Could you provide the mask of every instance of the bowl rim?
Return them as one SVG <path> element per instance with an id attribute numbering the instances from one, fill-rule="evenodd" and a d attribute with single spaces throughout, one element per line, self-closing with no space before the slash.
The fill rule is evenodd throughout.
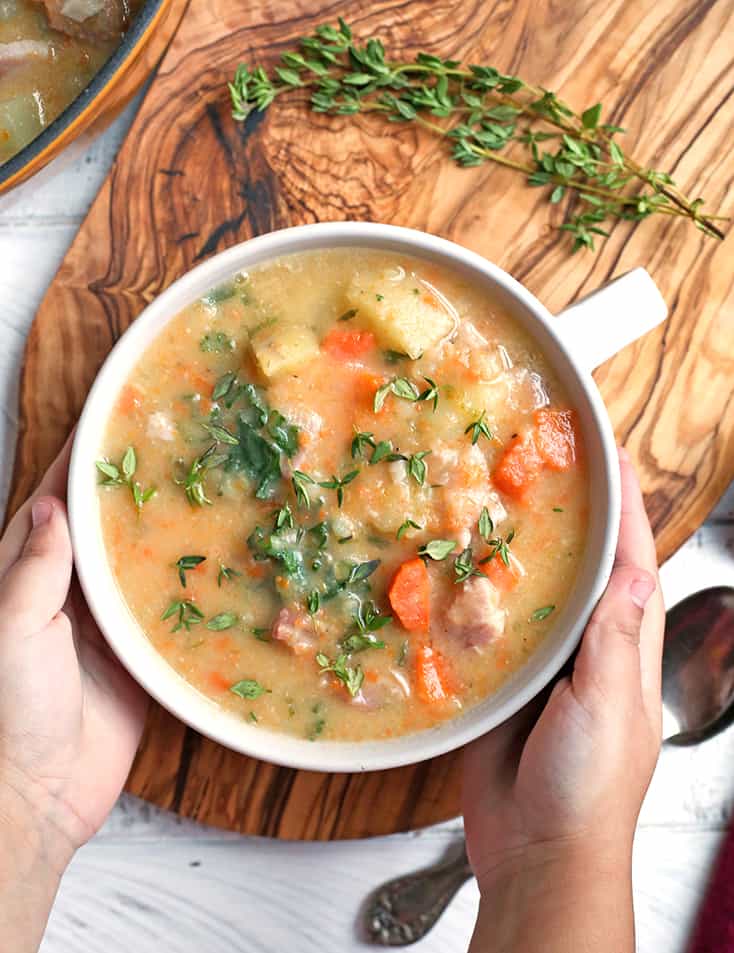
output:
<path id="1" fill-rule="evenodd" d="M 0 190 L 35 162 L 75 125 L 115 79 L 118 73 L 124 70 L 129 61 L 136 56 L 140 44 L 144 42 L 157 17 L 171 0 L 145 0 L 117 47 L 89 82 L 41 133 L 0 166 Z"/>
<path id="2" fill-rule="evenodd" d="M 78 578 L 91 611 L 113 652 L 148 694 L 180 720 L 203 735 L 239 753 L 295 769 L 334 772 L 356 772 L 401 767 L 438 756 L 461 747 L 510 718 L 550 683 L 575 651 L 587 621 L 611 574 L 621 512 L 621 489 L 616 444 L 606 409 L 590 373 L 581 366 L 553 327 L 551 314 L 530 291 L 498 266 L 458 244 L 418 230 L 370 222 L 334 222 L 296 226 L 272 232 L 230 247 L 185 273 L 154 298 L 112 348 L 89 391 L 74 437 L 68 480 L 69 521 Z M 555 625 L 525 664 L 483 702 L 433 728 L 387 740 L 349 742 L 302 739 L 243 721 L 199 692 L 162 659 L 131 614 L 115 584 L 101 541 L 93 468 L 108 417 L 98 409 L 106 402 L 109 406 L 147 346 L 186 305 L 238 271 L 289 253 L 340 246 L 389 248 L 410 255 L 442 261 L 449 268 L 462 270 L 491 285 L 511 301 L 557 372 L 561 362 L 573 376 L 573 386 L 585 402 L 582 412 L 587 449 L 595 441 L 595 456 L 588 461 L 604 484 L 603 505 L 589 507 L 596 522 L 594 552 L 582 556 L 586 590 L 571 594 Z M 589 467 L 590 493 L 601 492 L 597 480 L 592 481 Z M 110 599 L 116 612 L 110 614 Z"/>

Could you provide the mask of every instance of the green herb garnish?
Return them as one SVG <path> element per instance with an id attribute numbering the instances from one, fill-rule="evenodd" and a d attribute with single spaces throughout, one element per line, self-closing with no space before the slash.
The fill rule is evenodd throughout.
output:
<path id="1" fill-rule="evenodd" d="M 563 508 L 558 506 L 555 506 L 551 509 L 553 509 L 553 512 L 564 512 L 564 510 Z"/>
<path id="2" fill-rule="evenodd" d="M 238 441 L 237 437 L 222 426 L 214 423 L 203 422 L 201 425 L 206 432 L 214 439 L 221 443 L 233 446 L 238 446 Z"/>
<path id="3" fill-rule="evenodd" d="M 241 575 L 243 574 L 230 567 L 225 566 L 224 564 L 220 563 L 217 578 L 217 584 L 221 589 L 222 581 L 230 581 L 235 578 L 243 576 Z"/>
<path id="4" fill-rule="evenodd" d="M 316 590 L 312 590 L 307 597 L 306 603 L 308 614 L 314 615 L 319 611 L 320 605 L 320 593 Z"/>
<path id="5" fill-rule="evenodd" d="M 342 314 L 337 320 L 341 322 L 344 321 L 348 321 L 352 319 L 357 315 L 359 309 L 351 308 Z"/>
<path id="6" fill-rule="evenodd" d="M 367 448 L 375 448 L 374 435 L 370 432 L 360 432 L 355 429 L 355 433 L 351 445 L 351 457 L 355 459 L 363 457 Z"/>
<path id="7" fill-rule="evenodd" d="M 270 634 L 271 630 L 265 627 L 253 627 L 251 631 L 253 635 L 258 641 L 265 642 L 271 642 Z"/>
<path id="8" fill-rule="evenodd" d="M 399 541 L 402 537 L 409 529 L 422 530 L 422 527 L 414 521 L 408 517 L 401 525 L 398 529 L 396 533 L 396 537 Z"/>
<path id="9" fill-rule="evenodd" d="M 464 583 L 469 577 L 483 575 L 474 565 L 471 547 L 467 547 L 454 561 L 455 583 Z"/>
<path id="10" fill-rule="evenodd" d="M 483 436 L 490 441 L 493 439 L 493 435 L 488 425 L 485 420 L 486 411 L 482 411 L 480 417 L 476 420 L 470 423 L 466 428 L 464 432 L 466 434 L 472 433 L 471 440 L 472 445 L 476 445 L 479 439 Z"/>
<path id="11" fill-rule="evenodd" d="M 198 624 L 203 620 L 204 616 L 197 606 L 192 601 L 186 600 L 173 600 L 160 619 L 164 621 L 174 616 L 177 616 L 177 621 L 171 631 L 176 632 L 183 628 L 190 632 L 191 627 Z"/>
<path id="12" fill-rule="evenodd" d="M 436 539 L 428 542 L 418 550 L 418 556 L 427 557 L 435 561 L 441 561 L 448 557 L 456 548 L 456 542 L 442 539 Z"/>
<path id="13" fill-rule="evenodd" d="M 205 561 L 207 557 L 195 555 L 187 555 L 179 558 L 175 564 L 182 587 L 186 588 L 186 571 L 192 570 Z"/>
<path id="14" fill-rule="evenodd" d="M 433 412 L 435 413 L 438 405 L 439 395 L 438 385 L 430 378 L 424 376 L 424 380 L 429 386 L 419 394 L 418 401 L 433 401 Z"/>
<path id="15" fill-rule="evenodd" d="M 287 502 L 281 508 L 276 511 L 274 522 L 275 529 L 278 530 L 285 528 L 294 528 L 294 520 L 292 512 Z"/>
<path id="16" fill-rule="evenodd" d="M 427 467 L 423 459 L 432 452 L 430 451 L 423 451 L 410 455 L 408 462 L 408 473 L 420 486 L 424 485 L 427 472 Z"/>
<path id="17" fill-rule="evenodd" d="M 229 336 L 219 330 L 218 332 L 208 332 L 200 339 L 200 350 L 203 352 L 209 352 L 220 353 L 234 350 L 235 343 Z"/>
<path id="18" fill-rule="evenodd" d="M 482 508 L 482 510 L 478 522 L 478 530 L 481 537 L 488 543 L 494 531 L 494 525 L 486 506 Z"/>
<path id="19" fill-rule="evenodd" d="M 255 699 L 267 693 L 270 693 L 270 690 L 265 688 L 257 681 L 253 679 L 243 679 L 232 685 L 229 690 L 234 694 L 245 699 Z"/>
<path id="20" fill-rule="evenodd" d="M 332 661 L 323 653 L 318 653 L 315 660 L 320 667 L 320 674 L 331 672 L 344 684 L 352 697 L 357 695 L 364 680 L 364 673 L 360 665 L 354 666 L 349 665 L 347 656 L 344 652 Z"/>
<path id="21" fill-rule="evenodd" d="M 530 616 L 531 621 L 541 621 L 547 618 L 555 609 L 555 605 L 548 605 L 535 610 Z"/>
<path id="22" fill-rule="evenodd" d="M 382 440 L 376 444 L 369 462 L 373 465 L 383 461 L 392 462 L 407 459 L 404 455 L 393 450 L 392 442 L 389 440 Z"/>
<path id="23" fill-rule="evenodd" d="M 316 481 L 307 474 L 299 470 L 295 470 L 292 475 L 292 484 L 296 499 L 298 505 L 306 508 L 310 508 L 311 503 L 309 494 L 307 488 L 310 485 L 315 485 Z"/>
<path id="24" fill-rule="evenodd" d="M 397 656 L 397 664 L 401 667 L 405 665 L 407 658 L 409 646 L 407 638 L 406 640 L 405 638 L 401 644 L 400 649 Z"/>
<path id="25" fill-rule="evenodd" d="M 238 615 L 234 613 L 223 612 L 216 615 L 209 620 L 206 624 L 206 628 L 212 631 L 221 631 L 229 629 L 236 625 L 239 619 Z"/>
<path id="26" fill-rule="evenodd" d="M 319 482 L 319 486 L 326 489 L 332 489 L 336 491 L 338 508 L 342 507 L 344 495 L 344 488 L 358 476 L 360 470 L 353 470 L 340 478 L 333 474 L 330 480 Z"/>
<path id="27" fill-rule="evenodd" d="M 691 200 L 682 193 L 669 174 L 646 167 L 624 153 L 616 138 L 624 129 L 603 120 L 600 102 L 577 113 L 553 92 L 487 65 L 466 64 L 421 52 L 411 61 L 387 56 L 381 40 L 372 37 L 363 45 L 354 40 L 350 27 L 340 18 L 336 27 L 323 23 L 311 36 L 302 38 L 298 48 L 281 54 L 281 62 L 270 75 L 262 66 L 239 65 L 229 86 L 233 118 L 243 122 L 253 110 L 265 111 L 275 99 L 291 92 L 305 93 L 312 111 L 341 116 L 366 113 L 382 115 L 387 121 L 419 124 L 421 128 L 445 140 L 457 165 L 469 167 L 491 161 L 520 172 L 530 186 L 544 188 L 551 205 L 570 197 L 561 228 L 573 237 L 572 250 L 594 247 L 596 236 L 607 236 L 609 224 L 618 219 L 639 221 L 656 213 L 687 218 L 706 235 L 724 238 L 714 216 L 704 214 L 702 199 Z"/>
<path id="28" fill-rule="evenodd" d="M 485 539 L 491 549 L 487 556 L 480 560 L 480 566 L 490 561 L 497 555 L 508 568 L 510 566 L 509 547 L 515 535 L 515 530 L 511 530 L 505 538 L 499 537 Z"/>
<path id="29" fill-rule="evenodd" d="M 144 504 L 150 500 L 157 493 L 157 489 L 153 487 L 143 490 L 139 482 L 132 480 L 137 468 L 137 457 L 133 447 L 129 446 L 124 453 L 119 468 L 106 459 L 96 461 L 95 465 L 103 478 L 99 484 L 108 487 L 127 486 L 131 493 L 136 510 L 140 513 Z"/>
<path id="30" fill-rule="evenodd" d="M 402 377 L 395 377 L 380 387 L 375 393 L 373 407 L 375 413 L 380 412 L 389 394 L 391 394 L 402 399 L 414 402 L 418 400 L 420 396 L 418 389 L 409 379 Z"/>
<path id="31" fill-rule="evenodd" d="M 190 505 L 211 505 L 212 501 L 206 496 L 204 485 L 204 478 L 208 470 L 221 466 L 228 461 L 227 454 L 216 454 L 217 444 L 212 444 L 204 453 L 194 459 L 183 482 L 184 490 Z"/>
<path id="32" fill-rule="evenodd" d="M 384 351 L 383 352 L 383 357 L 387 364 L 395 364 L 401 361 L 411 359 L 407 353 L 389 349 Z"/>

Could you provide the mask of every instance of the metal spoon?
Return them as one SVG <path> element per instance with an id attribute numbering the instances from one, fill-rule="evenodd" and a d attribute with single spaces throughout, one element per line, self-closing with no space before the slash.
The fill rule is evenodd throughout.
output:
<path id="1" fill-rule="evenodd" d="M 734 588 L 717 587 L 701 591 L 688 597 L 667 612 L 662 666 L 663 738 L 666 743 L 676 745 L 694 744 L 714 735 L 734 721 Z M 414 943 L 430 931 L 461 886 L 472 876 L 463 841 L 458 854 L 433 866 L 386 882 L 369 897 L 365 908 L 364 925 L 371 943 L 383 946 L 404 946 Z"/>

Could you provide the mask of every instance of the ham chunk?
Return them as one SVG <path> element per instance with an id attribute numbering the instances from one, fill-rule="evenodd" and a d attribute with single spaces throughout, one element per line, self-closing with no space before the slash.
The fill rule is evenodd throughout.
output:
<path id="1" fill-rule="evenodd" d="M 129 26 L 130 8 L 129 0 L 37 0 L 44 8 L 51 27 L 69 36 L 94 41 L 109 40 L 119 38 Z"/>
<path id="2" fill-rule="evenodd" d="M 499 592 L 486 577 L 474 576 L 456 588 L 457 592 L 445 615 L 444 624 L 446 636 L 467 647 L 485 648 L 503 635 L 506 621 L 506 610 L 501 608 Z"/>
<path id="3" fill-rule="evenodd" d="M 305 613 L 289 605 L 280 610 L 273 624 L 271 635 L 273 640 L 281 643 L 298 656 L 315 650 L 316 644 L 316 633 L 312 617 Z"/>
<path id="4" fill-rule="evenodd" d="M 486 507 L 495 527 L 507 518 L 507 513 L 492 483 L 486 458 L 478 446 L 465 444 L 460 449 L 447 446 L 437 449 L 427 460 L 429 467 L 429 482 L 441 485 L 441 506 L 445 525 L 457 540 L 458 545 L 463 548 L 470 544 L 471 536 L 483 508 Z"/>

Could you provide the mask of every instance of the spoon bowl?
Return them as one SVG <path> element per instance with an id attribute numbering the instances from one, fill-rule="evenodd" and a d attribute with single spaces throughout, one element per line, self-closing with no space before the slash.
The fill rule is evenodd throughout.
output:
<path id="1" fill-rule="evenodd" d="M 667 743 L 676 745 L 695 744 L 718 732 L 734 720 L 734 588 L 721 586 L 700 591 L 686 598 L 667 612 L 662 667 L 663 737 Z"/>

